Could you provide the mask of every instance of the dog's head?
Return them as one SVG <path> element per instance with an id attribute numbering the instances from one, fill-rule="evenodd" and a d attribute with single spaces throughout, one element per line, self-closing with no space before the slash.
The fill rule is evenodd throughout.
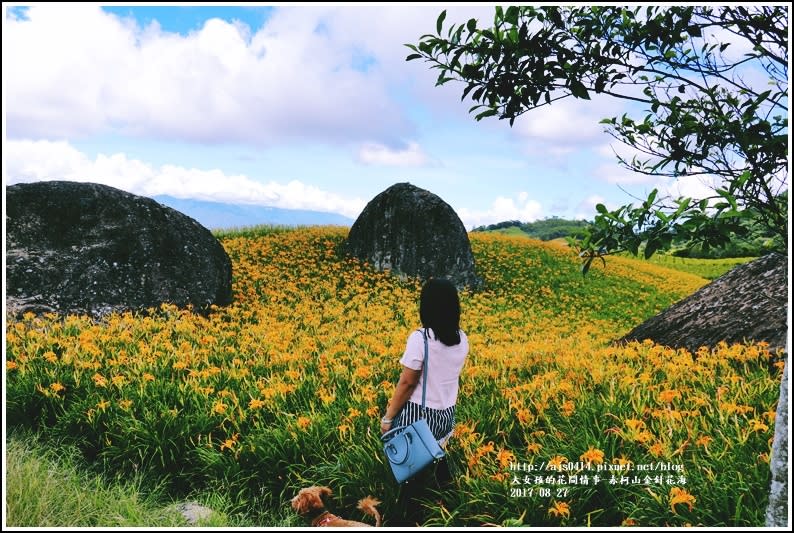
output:
<path id="1" fill-rule="evenodd" d="M 322 499 L 323 496 L 329 496 L 333 493 L 330 488 L 322 486 L 312 486 L 300 490 L 298 494 L 291 500 L 291 507 L 300 515 L 314 514 L 313 511 L 323 510 L 324 506 Z"/>

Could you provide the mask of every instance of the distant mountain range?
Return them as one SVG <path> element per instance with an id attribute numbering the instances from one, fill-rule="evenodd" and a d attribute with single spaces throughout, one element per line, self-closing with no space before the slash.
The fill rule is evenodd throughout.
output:
<path id="1" fill-rule="evenodd" d="M 243 204 L 235 204 L 189 199 L 182 199 L 164 195 L 153 196 L 155 201 L 172 208 L 196 220 L 210 230 L 221 229 L 228 229 L 261 225 L 282 225 L 291 226 L 314 225 L 337 225 L 351 227 L 354 220 L 339 214 L 306 210 L 298 210 Z"/>

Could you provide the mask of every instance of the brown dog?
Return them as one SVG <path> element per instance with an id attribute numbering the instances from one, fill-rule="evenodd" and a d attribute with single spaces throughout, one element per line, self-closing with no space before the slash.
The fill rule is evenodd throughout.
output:
<path id="1" fill-rule="evenodd" d="M 298 494 L 291 500 L 292 508 L 300 515 L 311 521 L 311 527 L 372 527 L 366 523 L 342 519 L 326 510 L 322 498 L 324 496 L 329 496 L 333 493 L 330 488 L 322 486 L 312 486 L 300 490 Z M 381 502 L 369 495 L 359 501 L 358 508 L 367 514 L 375 518 L 376 527 L 381 526 L 381 516 L 376 507 Z"/>

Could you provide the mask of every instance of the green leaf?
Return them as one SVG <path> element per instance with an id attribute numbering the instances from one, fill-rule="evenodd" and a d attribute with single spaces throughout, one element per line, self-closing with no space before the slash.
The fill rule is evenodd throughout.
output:
<path id="1" fill-rule="evenodd" d="M 594 258 L 595 257 L 591 256 L 587 258 L 582 266 L 581 272 L 583 277 L 587 274 L 591 266 L 592 262 Z"/>
<path id="2" fill-rule="evenodd" d="M 742 218 L 744 215 L 744 213 L 735 209 L 730 209 L 720 213 L 717 218 L 719 219 L 734 218 Z"/>
<path id="3" fill-rule="evenodd" d="M 484 118 L 498 114 L 498 110 L 496 109 L 489 109 L 483 112 L 482 112 L 475 116 L 475 120 L 479 121 L 483 118 Z"/>
<path id="4" fill-rule="evenodd" d="M 463 101 L 466 97 L 470 91 L 476 87 L 476 85 L 470 83 L 464 90 L 461 97 L 461 101 Z"/>
<path id="5" fill-rule="evenodd" d="M 746 170 L 746 171 L 742 172 L 736 179 L 735 181 L 736 185 L 740 188 L 744 186 L 751 177 L 751 172 Z"/>
<path id="6" fill-rule="evenodd" d="M 516 26 L 518 22 L 519 8 L 516 6 L 509 6 L 505 14 L 505 22 L 506 22 L 514 26 Z"/>
<path id="7" fill-rule="evenodd" d="M 570 80 L 570 86 L 571 94 L 577 98 L 589 100 L 590 98 L 588 92 L 586 88 L 582 83 L 577 80 Z"/>
<path id="8" fill-rule="evenodd" d="M 691 198 L 686 197 L 684 198 L 680 198 L 677 200 L 678 208 L 673 216 L 677 217 L 689 208 L 691 202 Z"/>
<path id="9" fill-rule="evenodd" d="M 606 78 L 603 76 L 597 76 L 595 84 L 594 89 L 596 93 L 600 93 L 604 90 L 606 83 Z"/>
<path id="10" fill-rule="evenodd" d="M 661 243 L 657 240 L 653 239 L 654 240 L 649 240 L 645 247 L 644 256 L 646 260 L 650 258 L 659 248 Z"/>
<path id="11" fill-rule="evenodd" d="M 459 67 L 460 65 L 459 59 L 465 50 L 462 46 L 455 54 L 452 59 L 450 63 L 451 68 L 454 69 Z"/>
<path id="12" fill-rule="evenodd" d="M 446 10 L 442 11 L 437 19 L 436 23 L 437 33 L 438 34 L 440 35 L 447 12 L 446 13 Z"/>
<path id="13" fill-rule="evenodd" d="M 695 25 L 691 25 L 687 27 L 687 33 L 692 37 L 696 37 L 694 38 L 700 37 L 702 36 L 702 32 L 699 26 Z"/>
<path id="14" fill-rule="evenodd" d="M 414 53 L 416 54 L 411 54 L 406 57 L 406 61 L 412 61 L 410 60 L 418 59 L 423 57 L 422 54 Z"/>

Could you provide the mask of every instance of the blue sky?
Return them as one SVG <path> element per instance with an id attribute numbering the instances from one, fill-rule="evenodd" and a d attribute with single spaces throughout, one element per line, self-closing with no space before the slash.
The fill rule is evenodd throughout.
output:
<path id="1" fill-rule="evenodd" d="M 467 228 L 512 219 L 531 221 L 547 217 L 592 218 L 596 202 L 616 206 L 633 201 L 628 193 L 641 195 L 670 183 L 629 173 L 618 166 L 612 149 L 627 152 L 602 130 L 599 119 L 623 114 L 626 105 L 612 99 L 566 100 L 522 116 L 511 129 L 506 120 L 487 119 L 477 123 L 467 111 L 472 104 L 460 101 L 462 84 L 433 87 L 437 74 L 420 61 L 405 62 L 406 43 L 417 43 L 422 34 L 434 32 L 436 16 L 446 7 L 449 21 L 461 22 L 473 17 L 484 23 L 494 16 L 492 6 L 306 5 L 223 7 L 102 6 L 92 5 L 6 7 L 3 31 L 4 171 L 7 184 L 53 179 L 100 182 L 146 196 L 166 194 L 178 197 L 335 212 L 355 218 L 371 198 L 394 183 L 407 181 L 436 193 L 454 208 Z M 681 191 L 696 196 L 701 185 L 692 182 Z"/>

